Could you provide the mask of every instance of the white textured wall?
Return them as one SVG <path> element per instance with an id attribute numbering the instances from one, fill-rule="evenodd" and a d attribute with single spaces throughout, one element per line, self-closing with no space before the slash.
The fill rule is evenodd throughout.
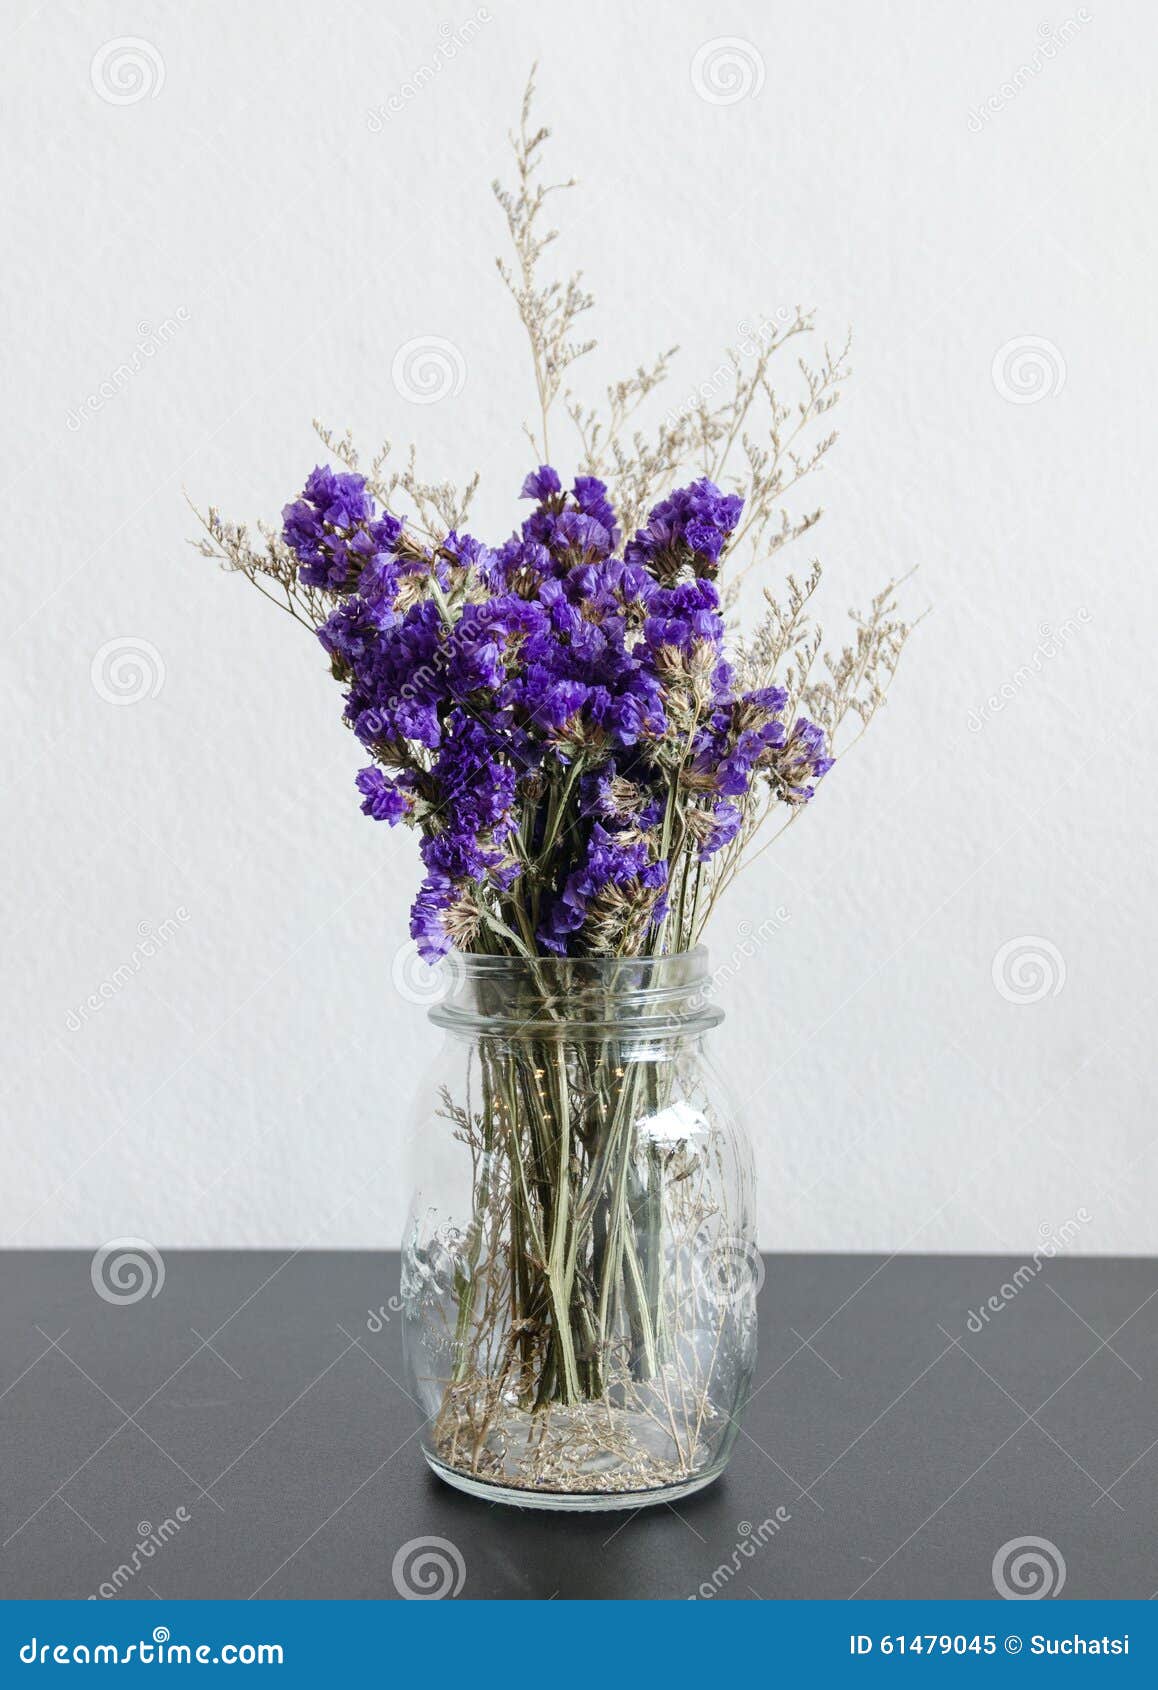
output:
<path id="1" fill-rule="evenodd" d="M 1146 0 L 1049 15 L 1037 2 L 623 6 L 490 1 L 473 40 L 384 122 L 367 122 L 474 13 L 469 5 L 127 0 L 43 6 L 12 0 L 4 7 L 6 648 L 2 687 L 5 916 L 0 1220 L 5 1244 L 89 1244 L 129 1233 L 170 1245 L 392 1243 L 401 1226 L 400 1116 L 435 1034 L 390 984 L 414 872 L 413 842 L 362 820 L 350 782 L 359 759 L 322 661 L 291 622 L 192 552 L 182 490 L 240 516 L 273 516 L 315 460 L 310 416 L 419 445 L 432 474 L 485 470 L 482 531 L 505 532 L 528 457 L 519 436 L 530 393 L 519 334 L 491 266 L 502 231 L 488 188 L 533 57 L 560 167 L 580 175 L 560 247 L 601 296 L 599 379 L 678 339 L 677 396 L 708 374 L 739 320 L 810 302 L 834 337 L 854 326 L 855 359 L 816 539 L 834 620 L 890 573 L 921 565 L 911 604 L 933 604 L 888 711 L 793 834 L 744 881 L 714 935 L 718 959 L 780 904 L 790 917 L 730 986 L 720 1051 L 755 1099 L 765 1247 L 1028 1251 L 1052 1227 L 1089 1252 L 1153 1250 L 1157 1162 L 1152 1071 L 1154 724 L 1155 24 Z M 430 335 L 454 342 L 466 372 L 462 391 L 429 405 L 406 402 L 390 380 L 397 347 Z M 689 75 L 698 50 L 736 36 L 760 89 L 729 104 L 704 100 Z M 125 706 L 106 693 L 112 640 L 143 650 L 147 695 Z M 69 1016 L 168 921 L 169 938 L 78 1027 Z M 994 955 L 1024 938 L 1044 957 L 1044 996 L 1016 969 L 997 990 Z M 994 355 L 1023 336 L 1043 342 L 1035 402 L 1011 399 L 1017 354 Z M 95 411 L 85 405 L 167 318 L 169 339 Z"/>

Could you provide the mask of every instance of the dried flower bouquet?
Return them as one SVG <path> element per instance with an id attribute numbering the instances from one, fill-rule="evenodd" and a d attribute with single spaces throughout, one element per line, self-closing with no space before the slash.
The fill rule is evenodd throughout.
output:
<path id="1" fill-rule="evenodd" d="M 690 973 L 671 991 L 663 964 L 693 952 L 709 914 L 754 847 L 796 819 L 839 753 L 881 707 L 908 633 L 889 583 L 835 654 L 824 654 L 810 610 L 820 568 L 771 595 L 747 636 L 738 631 L 741 581 L 818 521 L 819 510 L 790 514 L 789 495 L 821 464 L 835 437 L 827 424 L 845 374 L 845 352 L 795 364 L 801 391 L 790 403 L 772 383 L 776 355 L 813 335 L 812 317 L 799 312 L 725 359 L 723 375 L 646 437 L 635 417 L 667 376 L 674 349 L 608 390 L 604 410 L 586 408 L 565 386 L 570 366 L 592 348 L 578 328 L 592 302 L 577 274 L 564 282 L 545 275 L 547 197 L 573 184 L 543 181 L 545 130 L 532 124 L 530 84 L 513 142 L 515 182 L 495 189 L 513 244 L 514 262 L 498 264 L 529 339 L 539 418 L 527 432 L 539 463 L 521 486 L 531 514 L 496 548 L 465 529 L 478 475 L 462 490 L 420 480 L 413 458 L 391 470 L 387 446 L 363 475 L 351 440 L 318 430 L 337 464 L 314 469 L 277 532 L 250 533 L 210 509 L 200 550 L 244 575 L 318 636 L 345 696 L 344 718 L 368 753 L 357 782 L 367 816 L 416 830 L 425 873 L 411 909 L 411 932 L 423 957 L 511 958 L 512 970 L 479 965 L 468 981 L 482 1033 L 461 1095 L 444 1092 L 441 1113 L 471 1159 L 470 1212 L 461 1226 L 419 1237 L 408 1255 L 411 1297 L 436 1303 L 443 1337 L 427 1346 L 418 1380 L 431 1413 L 434 1457 L 450 1471 L 535 1490 L 648 1491 L 708 1469 L 721 1328 L 708 1352 L 686 1335 L 703 1329 L 703 1274 L 683 1271 L 705 1232 L 715 1248 L 743 1235 L 744 1222 L 726 1213 L 710 1150 L 639 1133 L 639 1122 L 664 1119 L 679 1093 L 679 1063 L 655 1059 L 653 998 L 693 1021 L 701 1003 Z M 550 430 L 561 408 L 573 433 L 571 478 L 552 468 Z"/>

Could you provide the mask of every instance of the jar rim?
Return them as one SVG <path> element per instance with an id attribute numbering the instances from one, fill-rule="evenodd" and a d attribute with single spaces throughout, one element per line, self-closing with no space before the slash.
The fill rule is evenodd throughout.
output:
<path id="1" fill-rule="evenodd" d="M 600 956 L 596 955 L 564 956 L 544 953 L 529 957 L 513 954 L 454 951 L 442 961 L 454 971 L 481 977 L 492 975 L 499 977 L 512 976 L 534 970 L 547 975 L 572 971 L 593 977 L 607 977 L 633 969 L 640 974 L 670 975 L 691 978 L 693 968 L 706 974 L 708 950 L 704 944 L 699 944 L 687 950 L 653 955 Z"/>
<path id="2" fill-rule="evenodd" d="M 528 957 L 456 952 L 444 961 L 444 995 L 428 1009 L 430 1021 L 445 1029 L 483 1034 L 567 1037 L 623 1029 L 635 1032 L 693 1035 L 719 1024 L 724 1013 L 709 1001 L 708 949 L 700 944 L 689 950 L 653 956 Z"/>

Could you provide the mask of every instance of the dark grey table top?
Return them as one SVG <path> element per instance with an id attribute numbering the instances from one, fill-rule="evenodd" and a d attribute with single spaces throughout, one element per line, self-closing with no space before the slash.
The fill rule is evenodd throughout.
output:
<path id="1" fill-rule="evenodd" d="M 1158 1261 L 853 1256 L 768 1257 L 758 1382 L 729 1472 L 717 1485 L 674 1508 L 571 1517 L 490 1507 L 445 1488 L 428 1472 L 417 1448 L 415 1411 L 403 1390 L 398 1322 L 375 1315 L 397 1291 L 397 1257 L 383 1253 L 165 1252 L 161 1293 L 130 1304 L 110 1304 L 95 1293 L 85 1252 L 5 1253 L 0 1321 L 0 1597 L 86 1597 L 104 1587 L 128 1598 L 396 1598 L 392 1569 L 402 1547 L 433 1536 L 453 1546 L 466 1572 L 460 1594 L 477 1598 L 792 1598 L 993 1597 L 994 1560 L 1024 1537 L 1043 1538 L 1064 1565 L 1067 1598 L 1151 1597 L 1158 1586 Z"/>

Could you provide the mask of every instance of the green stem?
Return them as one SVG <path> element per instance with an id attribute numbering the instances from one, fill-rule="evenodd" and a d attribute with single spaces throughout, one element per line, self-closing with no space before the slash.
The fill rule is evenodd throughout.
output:
<path id="1" fill-rule="evenodd" d="M 567 1250 L 571 1189 L 571 1142 L 569 1092 L 564 1049 L 560 1043 L 556 1048 L 557 1086 L 557 1173 L 553 1197 L 553 1222 L 547 1274 L 556 1327 L 556 1336 L 562 1369 L 563 1401 L 568 1402 L 578 1400 L 580 1393 L 575 1347 L 570 1324 L 570 1283 L 567 1265 Z"/>

